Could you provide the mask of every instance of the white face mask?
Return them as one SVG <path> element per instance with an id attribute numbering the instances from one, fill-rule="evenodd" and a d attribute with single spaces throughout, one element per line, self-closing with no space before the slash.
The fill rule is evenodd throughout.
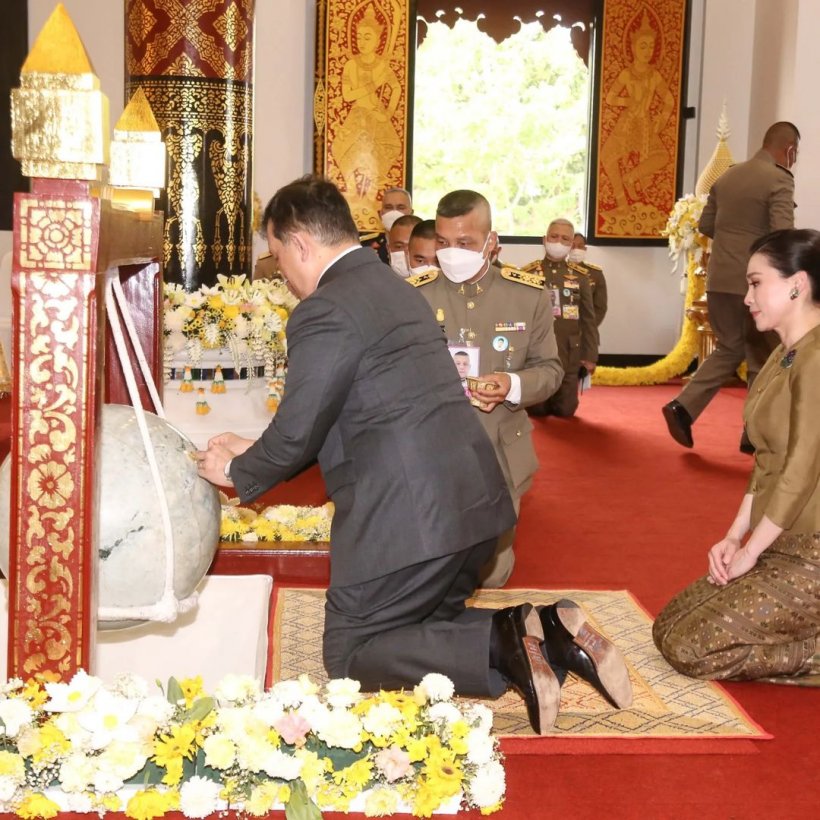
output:
<path id="1" fill-rule="evenodd" d="M 404 215 L 401 211 L 394 209 L 387 211 L 381 215 L 381 221 L 386 231 L 390 230 L 397 219 Z"/>
<path id="2" fill-rule="evenodd" d="M 490 234 L 488 234 L 481 251 L 477 252 L 463 248 L 453 247 L 442 248 L 437 251 L 437 257 L 442 271 L 446 278 L 457 284 L 465 282 L 477 275 L 487 260 L 483 253 L 488 243 Z"/>
<path id="3" fill-rule="evenodd" d="M 571 249 L 567 257 L 568 261 L 576 263 L 581 263 L 584 261 L 586 254 L 586 249 Z"/>
<path id="4" fill-rule="evenodd" d="M 394 272 L 403 278 L 407 278 L 410 274 L 410 269 L 409 269 L 405 252 L 403 251 L 392 251 L 389 253 L 390 259 L 390 266 Z"/>
<path id="5" fill-rule="evenodd" d="M 566 259 L 571 247 L 570 245 L 565 245 L 559 242 L 549 242 L 545 241 L 544 246 L 546 253 L 551 259 L 560 260 Z"/>

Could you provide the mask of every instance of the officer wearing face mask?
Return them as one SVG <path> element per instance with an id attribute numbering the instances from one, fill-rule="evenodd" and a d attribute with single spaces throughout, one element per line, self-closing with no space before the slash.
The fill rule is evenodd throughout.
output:
<path id="1" fill-rule="evenodd" d="M 359 237 L 362 246 L 372 248 L 383 262 L 390 264 L 386 233 L 391 229 L 395 221 L 402 216 L 413 213 L 411 197 L 408 191 L 399 187 L 389 187 L 382 194 L 382 199 L 379 213 L 385 232 L 360 232 Z"/>
<path id="2" fill-rule="evenodd" d="M 435 227 L 439 271 L 429 267 L 407 280 L 428 300 L 450 344 L 476 347 L 480 388 L 471 389 L 471 401 L 493 444 L 517 511 L 523 494 L 529 487 L 538 464 L 531 438 L 532 424 L 524 408 L 547 399 L 561 383 L 562 372 L 557 350 L 550 302 L 539 277 L 508 266 L 498 267 L 490 263 L 499 240 L 492 229 L 490 204 L 480 193 L 462 189 L 443 196 L 437 207 Z M 514 565 L 513 529 L 501 535 L 492 561 L 483 569 L 482 587 L 500 587 L 507 581 Z"/>
<path id="3" fill-rule="evenodd" d="M 437 250 L 435 220 L 431 219 L 420 221 L 412 230 L 407 250 L 408 265 L 411 276 L 417 276 L 431 270 L 438 270 Z"/>
<path id="4" fill-rule="evenodd" d="M 607 284 L 601 267 L 590 262 L 586 259 L 587 251 L 585 236 L 579 232 L 575 232 L 571 249 L 568 255 L 567 260 L 586 269 L 588 273 L 588 278 L 592 292 L 593 304 L 595 311 L 596 324 L 600 327 L 608 308 Z"/>
<path id="5" fill-rule="evenodd" d="M 387 245 L 389 256 L 390 266 L 396 274 L 405 279 L 411 275 L 407 255 L 407 250 L 413 228 L 422 221 L 420 217 L 413 215 L 404 215 L 395 220 L 387 233 Z"/>
<path id="6" fill-rule="evenodd" d="M 530 408 L 530 415 L 554 415 L 567 418 L 575 413 L 579 402 L 579 379 L 594 371 L 598 356 L 598 332 L 588 271 L 584 267 L 568 260 L 574 235 L 573 224 L 566 219 L 555 219 L 548 227 L 544 238 L 545 258 L 526 265 L 525 269 L 543 278 L 544 286 L 549 296 L 555 324 L 555 333 L 564 373 L 563 381 L 554 395 L 545 402 Z"/>

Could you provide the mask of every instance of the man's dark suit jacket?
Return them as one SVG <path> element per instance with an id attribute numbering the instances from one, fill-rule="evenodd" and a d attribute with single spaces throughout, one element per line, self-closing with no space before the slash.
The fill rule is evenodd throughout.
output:
<path id="1" fill-rule="evenodd" d="M 515 516 L 492 445 L 464 395 L 444 337 L 424 297 L 375 258 L 371 250 L 357 249 L 337 260 L 323 275 L 315 292 L 295 307 L 287 326 L 289 364 L 285 392 L 277 414 L 259 440 L 231 463 L 231 476 L 242 501 L 250 500 L 279 482 L 292 477 L 317 456 L 335 511 L 332 526 L 331 585 L 342 586 L 364 582 L 419 562 L 454 553 L 494 537 L 514 524 Z"/>

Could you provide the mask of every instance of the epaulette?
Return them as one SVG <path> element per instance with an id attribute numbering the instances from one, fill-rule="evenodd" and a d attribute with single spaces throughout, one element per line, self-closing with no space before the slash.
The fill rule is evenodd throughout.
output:
<path id="1" fill-rule="evenodd" d="M 596 264 L 589 262 L 585 260 L 580 264 L 584 267 L 598 271 L 602 271 L 602 267 Z"/>
<path id="2" fill-rule="evenodd" d="M 532 272 L 543 276 L 543 267 L 542 260 L 538 259 L 524 265 L 519 269 L 528 272 Z"/>
<path id="3" fill-rule="evenodd" d="M 529 286 L 538 289 L 544 290 L 544 277 L 533 272 L 508 266 L 505 266 L 501 271 L 501 275 L 504 279 Z"/>
<path id="4" fill-rule="evenodd" d="M 431 269 L 421 273 L 407 278 L 405 281 L 414 287 L 420 287 L 434 281 L 438 278 L 439 273 L 438 269 Z"/>
<path id="5" fill-rule="evenodd" d="M 577 263 L 576 263 L 567 260 L 566 264 L 568 269 L 585 276 L 589 276 L 589 270 L 585 267 Z"/>

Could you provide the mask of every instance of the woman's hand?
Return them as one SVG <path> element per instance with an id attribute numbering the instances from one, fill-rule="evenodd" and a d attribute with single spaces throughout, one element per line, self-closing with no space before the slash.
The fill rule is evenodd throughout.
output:
<path id="1" fill-rule="evenodd" d="M 709 580 L 720 585 L 725 585 L 730 579 L 728 569 L 736 553 L 741 550 L 740 540 L 736 538 L 727 536 L 712 547 L 708 553 L 709 569 Z"/>
<path id="2" fill-rule="evenodd" d="M 729 581 L 748 573 L 757 563 L 757 556 L 752 554 L 746 546 L 736 551 L 733 557 L 727 568 L 727 574 Z"/>

